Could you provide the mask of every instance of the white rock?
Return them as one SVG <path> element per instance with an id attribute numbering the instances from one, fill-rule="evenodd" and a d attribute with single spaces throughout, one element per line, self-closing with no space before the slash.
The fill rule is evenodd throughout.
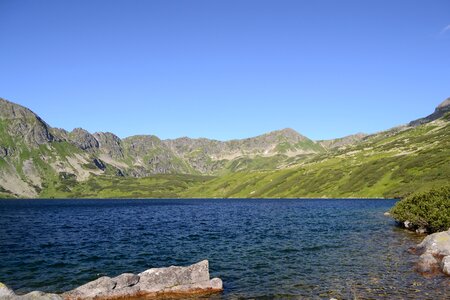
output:
<path id="1" fill-rule="evenodd" d="M 450 276 L 450 256 L 445 256 L 442 260 L 441 262 L 442 272 L 447 275 Z"/>
<path id="2" fill-rule="evenodd" d="M 107 277 L 103 277 L 79 287 L 64 294 L 64 299 L 69 300 L 75 299 L 92 300 L 99 298 L 104 299 L 111 299 L 144 298 L 148 296 L 176 293 L 177 294 L 206 293 L 223 291 L 223 285 L 221 280 L 217 278 L 210 280 L 208 260 L 205 260 L 190 266 L 186 267 L 171 266 L 166 268 L 155 268 L 147 270 L 137 275 L 126 273 L 113 278 Z"/>
<path id="3" fill-rule="evenodd" d="M 443 231 L 445 232 L 440 232 L 428 235 L 416 248 L 424 252 L 429 252 L 436 256 L 446 256 L 450 255 L 450 231 Z"/>
<path id="4" fill-rule="evenodd" d="M 412 227 L 413 225 L 410 221 L 406 220 L 406 222 L 405 220 L 403 224 L 404 226 L 404 227 L 408 229 Z"/>
<path id="5" fill-rule="evenodd" d="M 0 282 L 0 299 L 4 299 L 8 297 L 15 296 L 15 293 L 9 288 L 4 284 Z"/>

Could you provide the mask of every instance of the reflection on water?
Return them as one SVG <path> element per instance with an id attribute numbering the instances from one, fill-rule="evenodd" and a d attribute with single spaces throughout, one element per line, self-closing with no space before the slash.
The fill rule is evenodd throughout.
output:
<path id="1" fill-rule="evenodd" d="M 406 250 L 420 241 L 420 237 L 395 227 L 393 221 L 382 214 L 396 202 L 392 200 L 46 200 L 0 201 L 0 280 L 21 293 L 37 289 L 54 292 L 65 291 L 104 275 L 113 276 L 126 272 L 137 273 L 149 268 L 173 265 L 188 265 L 204 259 L 210 259 L 211 276 L 223 278 L 225 289 L 224 294 L 206 297 L 210 299 L 262 298 L 327 299 L 334 297 L 340 299 L 450 299 L 450 280 L 442 275 L 427 280 L 413 271 L 415 256 Z"/>

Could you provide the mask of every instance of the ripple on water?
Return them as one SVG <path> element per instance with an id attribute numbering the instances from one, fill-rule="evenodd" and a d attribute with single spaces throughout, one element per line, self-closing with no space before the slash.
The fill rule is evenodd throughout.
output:
<path id="1" fill-rule="evenodd" d="M 392 221 L 382 215 L 395 203 L 390 200 L 62 200 L 29 200 L 6 201 L 0 200 L 0 280 L 8 284 L 19 292 L 26 292 L 37 289 L 54 292 L 62 292 L 104 275 L 113 276 L 126 272 L 139 272 L 151 267 L 161 267 L 171 265 L 187 265 L 206 258 L 210 260 L 211 276 L 223 278 L 225 286 L 224 294 L 205 297 L 209 299 L 245 299 L 249 298 L 270 299 L 328 299 L 333 297 L 348 299 L 450 299 L 450 281 L 442 275 L 429 279 L 421 277 L 412 270 L 417 257 L 406 250 L 419 241 L 420 237 L 395 227 Z"/>

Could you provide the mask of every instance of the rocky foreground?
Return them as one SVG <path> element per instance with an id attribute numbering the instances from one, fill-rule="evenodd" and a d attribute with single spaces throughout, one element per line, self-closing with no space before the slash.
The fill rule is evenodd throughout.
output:
<path id="1" fill-rule="evenodd" d="M 140 299 L 153 298 L 159 296 L 184 296 L 198 294 L 206 294 L 219 292 L 223 290 L 222 280 L 218 278 L 210 279 L 208 261 L 205 260 L 190 266 L 186 267 L 173 266 L 165 268 L 152 268 L 138 274 L 126 273 L 113 278 L 105 276 L 62 294 L 53 294 L 36 291 L 21 296 L 17 295 L 5 285 L 0 282 L 0 299 L 11 300 L 87 300 Z"/>
<path id="2" fill-rule="evenodd" d="M 416 247 L 415 251 L 421 254 L 417 265 L 417 270 L 421 273 L 427 275 L 432 275 L 437 273 L 442 272 L 450 277 L 450 230 L 448 231 L 440 232 L 429 235 Z"/>

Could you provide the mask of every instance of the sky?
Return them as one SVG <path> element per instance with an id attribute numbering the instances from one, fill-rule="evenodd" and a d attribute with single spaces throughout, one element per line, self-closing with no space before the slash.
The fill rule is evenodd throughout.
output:
<path id="1" fill-rule="evenodd" d="M 331 139 L 359 132 L 373 133 L 431 114 L 435 107 L 450 95 L 450 0 L 366 0 L 301 0 L 188 0 L 128 0 L 118 1 L 100 0 L 48 1 L 0 0 L 0 96 L 30 108 L 52 126 L 71 130 L 79 126 L 92 132 L 109 131 L 123 137 L 139 134 L 153 134 L 165 139 L 184 136 L 212 138 L 222 140 L 254 136 L 270 131 L 289 127 L 313 139 Z"/>

